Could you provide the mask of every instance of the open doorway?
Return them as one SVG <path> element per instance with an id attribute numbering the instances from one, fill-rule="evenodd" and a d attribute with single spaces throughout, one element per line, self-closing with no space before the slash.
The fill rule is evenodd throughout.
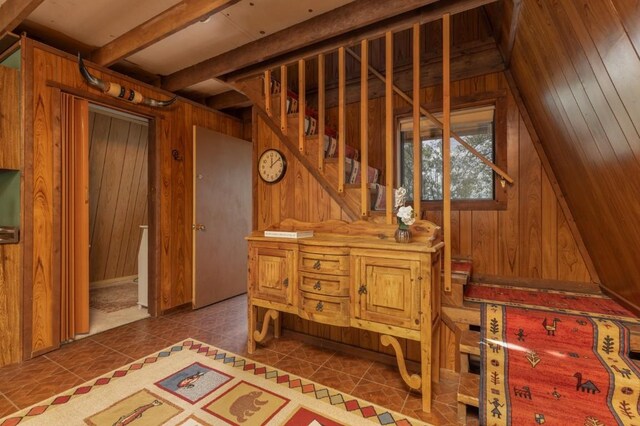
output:
<path id="1" fill-rule="evenodd" d="M 90 103 L 88 129 L 89 135 L 89 311 L 90 335 L 147 317 L 148 283 L 148 171 L 149 121 L 145 118 Z"/>

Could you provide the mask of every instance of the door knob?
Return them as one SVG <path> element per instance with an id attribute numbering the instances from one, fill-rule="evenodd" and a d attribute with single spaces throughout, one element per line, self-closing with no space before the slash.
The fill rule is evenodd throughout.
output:
<path id="1" fill-rule="evenodd" d="M 202 230 L 206 230 L 206 226 L 203 224 L 193 224 L 191 228 L 197 231 Z"/>

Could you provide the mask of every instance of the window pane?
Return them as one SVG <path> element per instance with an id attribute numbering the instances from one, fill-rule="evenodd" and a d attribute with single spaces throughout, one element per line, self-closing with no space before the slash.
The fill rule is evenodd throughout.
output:
<path id="1" fill-rule="evenodd" d="M 492 170 L 452 137 L 451 142 L 451 198 L 455 200 L 472 200 L 494 199 L 494 181 Z M 464 140 L 489 160 L 494 161 L 494 106 L 455 111 L 452 115 L 452 129 Z M 421 129 L 422 159 L 422 200 L 439 200 L 443 199 L 442 152 L 442 132 L 432 124 L 423 121 Z M 401 183 L 412 195 L 413 181 L 413 165 L 411 117 L 400 122 L 401 136 Z"/>

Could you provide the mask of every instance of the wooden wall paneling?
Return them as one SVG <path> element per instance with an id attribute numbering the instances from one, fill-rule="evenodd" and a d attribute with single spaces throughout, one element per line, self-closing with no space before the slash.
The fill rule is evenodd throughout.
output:
<path id="1" fill-rule="evenodd" d="M 22 324 L 21 317 L 23 278 L 22 258 L 24 242 L 24 233 L 20 244 L 0 245 L 0 330 L 4 330 L 0 335 L 0 366 L 6 365 L 20 361 L 22 357 Z M 4 67 L 0 67 L 0 130 L 0 168 L 23 170 L 20 117 L 20 74 L 18 70 Z M 21 215 L 23 216 L 24 204 L 21 199 Z M 21 232 L 24 232 L 22 220 L 21 216 Z"/>
<path id="2" fill-rule="evenodd" d="M 55 240 L 54 217 L 54 200 L 57 195 L 54 187 L 56 169 L 54 162 L 55 155 L 54 150 L 60 146 L 54 144 L 54 122 L 59 119 L 54 110 L 56 101 L 54 91 L 46 86 L 45 79 L 56 79 L 61 62 L 56 58 L 51 60 L 38 50 L 33 53 L 33 73 L 40 77 L 33 82 L 33 146 L 32 193 L 24 195 L 33 199 L 33 229 L 34 235 L 32 253 L 24 253 L 32 257 L 32 281 L 31 356 L 57 348 L 59 344 L 58 334 L 59 328 L 55 326 L 59 321 L 57 297 L 60 281 L 56 276 L 54 263 L 57 244 Z"/>
<path id="3" fill-rule="evenodd" d="M 110 212 L 103 212 L 113 215 L 114 219 L 111 234 L 109 248 L 107 255 L 104 279 L 114 278 L 121 276 L 118 270 L 118 264 L 120 255 L 127 242 L 125 231 L 126 224 L 128 223 L 129 217 L 127 217 L 129 196 L 132 191 L 134 171 L 135 164 L 140 142 L 140 137 L 143 125 L 131 123 L 125 146 L 125 151 L 119 184 L 117 188 L 115 209 Z M 133 271 L 127 275 L 132 275 L 137 274 L 137 271 Z"/>
<path id="4" fill-rule="evenodd" d="M 521 276 L 536 278 L 542 278 L 542 268 L 541 237 L 542 229 L 541 217 L 542 213 L 541 204 L 541 166 L 540 161 L 534 149 L 527 131 L 521 121 L 520 126 L 520 189 L 519 193 L 520 199 L 520 270 Z"/>
<path id="5" fill-rule="evenodd" d="M 499 249 L 498 258 L 499 269 L 498 273 L 502 276 L 519 276 L 520 269 L 519 258 L 520 253 L 519 246 L 519 220 L 520 204 L 519 195 L 520 179 L 515 179 L 513 184 L 507 186 L 507 209 L 499 212 Z M 520 118 L 517 106 L 511 94 L 507 98 L 507 159 L 508 173 L 512 176 L 520 176 L 519 162 L 520 146 Z"/>
<path id="6" fill-rule="evenodd" d="M 620 3 L 602 2 L 555 4 L 525 2 L 514 50 L 513 74 L 551 164 L 566 197 L 567 204 L 575 214 L 576 222 L 603 284 L 615 293 L 639 306 L 638 287 L 628 286 L 626 277 L 640 273 L 640 267 L 632 257 L 640 248 L 640 227 L 635 219 L 640 213 L 639 203 L 628 203 L 640 189 L 640 170 L 637 159 L 639 148 L 637 110 L 634 105 L 638 89 L 634 76 L 640 72 L 640 63 L 633 41 L 625 30 L 625 21 L 630 15 L 622 16 L 615 8 Z M 527 29 L 537 25 L 544 27 L 545 39 L 541 41 L 536 33 Z M 607 228 L 606 236 L 597 230 Z M 536 69 L 535 77 L 530 71 Z"/>
<path id="7" fill-rule="evenodd" d="M 557 279 L 561 280 L 581 282 L 590 281 L 590 276 L 584 261 L 576 244 L 575 240 L 566 220 L 565 216 L 562 211 L 558 210 L 557 213 Z"/>
<path id="8" fill-rule="evenodd" d="M 193 205 L 192 201 L 193 191 L 191 174 L 187 175 L 187 170 L 192 170 L 192 162 L 187 166 L 187 152 L 192 152 L 193 138 L 192 134 L 193 130 L 191 114 L 192 109 L 190 105 L 178 104 L 175 113 L 179 116 L 185 116 L 184 120 L 177 121 L 172 123 L 170 144 L 171 184 L 172 189 L 171 204 L 171 218 L 172 222 L 171 229 L 180 230 L 189 230 L 192 222 L 193 214 Z M 179 232 L 173 234 L 171 238 L 172 246 L 172 264 L 170 293 L 171 301 L 167 308 L 181 305 L 192 301 L 192 279 L 191 275 L 192 255 L 192 232 Z M 177 156 L 173 155 L 177 150 Z"/>
<path id="9" fill-rule="evenodd" d="M 111 117 L 103 114 L 97 114 L 90 110 L 90 150 L 89 157 L 90 164 L 89 173 L 90 185 L 99 188 L 101 187 L 105 159 L 108 143 L 107 144 L 111 121 Z M 99 196 L 89 196 L 90 211 L 89 213 L 90 223 L 90 241 L 93 241 Z"/>
<path id="10" fill-rule="evenodd" d="M 171 173 L 171 146 L 169 141 L 171 140 L 171 121 L 163 119 L 157 119 L 155 122 L 155 135 L 159 150 L 156 155 L 159 157 L 158 171 L 161 177 L 160 186 L 157 190 L 159 192 L 160 206 L 158 214 L 159 224 L 159 234 L 160 241 L 156 245 L 156 250 L 159 250 L 160 276 L 160 287 L 155 301 L 153 301 L 156 310 L 160 313 L 172 306 L 171 293 L 171 285 L 174 253 L 172 243 L 172 234 L 171 230 L 172 222 L 171 218 L 172 208 L 172 187 L 170 179 Z M 148 303 L 152 303 L 151 299 Z"/>
<path id="11" fill-rule="evenodd" d="M 558 271 L 558 210 L 556 197 L 548 177 L 545 173 L 541 173 L 541 246 L 542 266 L 541 271 L 543 279 L 557 279 Z"/>
<path id="12" fill-rule="evenodd" d="M 115 213 L 118 206 L 118 195 L 131 125 L 129 121 L 111 118 L 109 128 L 108 138 L 106 140 L 105 157 L 102 176 L 100 180 L 100 186 L 96 188 L 90 181 L 90 187 L 98 189 L 95 217 L 95 221 L 92 226 L 94 230 L 90 252 L 90 282 L 103 281 L 107 275 L 107 265 L 115 220 Z"/>
<path id="13" fill-rule="evenodd" d="M 473 260 L 474 272 L 492 275 L 496 275 L 498 271 L 498 237 L 497 232 L 498 216 L 497 211 L 472 211 L 472 252 L 471 256 Z"/>
<path id="14" fill-rule="evenodd" d="M 121 246 L 121 250 L 118 257 L 117 276 L 124 276 L 133 275 L 131 272 L 137 273 L 137 255 L 142 234 L 140 225 L 148 225 L 148 219 L 146 214 L 148 201 L 147 199 L 148 183 L 147 175 L 148 171 L 147 163 L 148 155 L 148 139 L 149 137 L 148 126 L 142 126 L 139 141 L 138 149 L 136 150 L 135 161 L 133 169 L 132 184 L 129 192 L 127 195 L 127 203 L 126 224 L 124 228 L 124 242 Z"/>
<path id="15" fill-rule="evenodd" d="M 460 241 L 459 246 L 459 256 L 471 257 L 473 252 L 472 223 L 472 212 L 468 210 L 464 211 L 460 211 L 459 217 L 460 226 L 459 237 Z"/>

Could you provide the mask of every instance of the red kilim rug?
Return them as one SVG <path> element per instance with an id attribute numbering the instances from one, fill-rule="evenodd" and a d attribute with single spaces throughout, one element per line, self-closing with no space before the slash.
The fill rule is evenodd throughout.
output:
<path id="1" fill-rule="evenodd" d="M 629 331 L 620 323 L 609 319 L 567 314 L 545 310 L 525 309 L 493 304 L 482 304 L 483 343 L 481 347 L 481 363 L 480 423 L 487 426 L 502 425 L 574 425 L 585 426 L 640 425 L 640 371 L 628 357 Z"/>
<path id="2" fill-rule="evenodd" d="M 532 308 L 605 318 L 634 323 L 640 323 L 640 319 L 631 312 L 606 296 L 553 290 L 533 289 L 510 286 L 472 283 L 465 286 L 465 292 L 464 299 L 468 301 L 500 304 L 517 307 Z"/>

